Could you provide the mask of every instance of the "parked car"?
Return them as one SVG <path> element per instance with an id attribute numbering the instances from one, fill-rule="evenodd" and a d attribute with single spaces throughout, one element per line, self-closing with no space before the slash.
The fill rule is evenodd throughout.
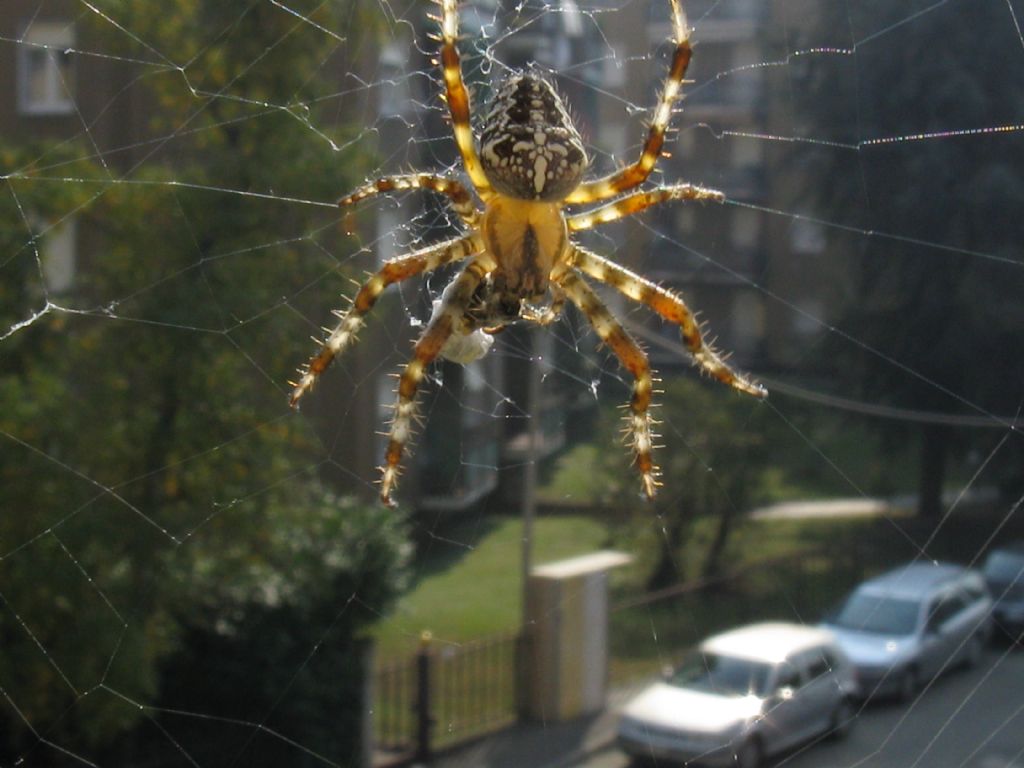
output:
<path id="1" fill-rule="evenodd" d="M 857 692 L 853 669 L 830 632 L 815 627 L 786 623 L 761 623 L 740 628 L 706 639 L 676 670 L 629 702 L 622 711 L 618 726 L 618 741 L 623 750 L 635 757 L 747 768 L 758 766 L 764 757 L 823 733 L 845 736 L 855 716 L 854 701 Z"/>
<path id="2" fill-rule="evenodd" d="M 864 582 L 827 616 L 822 625 L 834 632 L 840 645 L 856 667 L 859 686 L 866 696 L 892 694 L 903 700 L 913 697 L 921 684 L 955 664 L 973 665 L 978 662 L 991 631 L 992 600 L 981 574 L 958 565 L 915 561 Z"/>
<path id="3" fill-rule="evenodd" d="M 1024 541 L 1017 541 L 1010 544 L 991 550 L 983 567 L 983 575 L 994 600 L 993 617 L 995 626 L 1014 640 L 1022 639 L 1024 632 Z"/>

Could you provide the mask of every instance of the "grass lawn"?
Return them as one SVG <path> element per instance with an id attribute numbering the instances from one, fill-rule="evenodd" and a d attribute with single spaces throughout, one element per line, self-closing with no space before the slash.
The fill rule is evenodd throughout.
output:
<path id="1" fill-rule="evenodd" d="M 910 517 L 838 518 L 741 522 L 732 535 L 723 563 L 727 571 L 755 562 L 816 550 L 822 555 L 786 561 L 721 589 L 624 612 L 613 619 L 612 644 L 616 654 L 648 664 L 712 631 L 743 622 L 767 617 L 812 622 L 860 578 L 927 553 L 926 557 L 965 562 L 980 552 L 988 535 L 999 522 L 972 512 L 948 517 L 933 538 L 935 523 Z M 372 632 L 378 643 L 378 661 L 407 658 L 416 649 L 421 631 L 430 630 L 436 644 L 459 644 L 517 630 L 521 614 L 521 523 L 518 518 L 486 517 L 427 537 L 420 551 L 411 589 L 401 598 L 392 614 L 381 619 Z M 609 532 L 602 519 L 572 514 L 538 518 L 534 532 L 534 564 L 541 564 L 609 547 L 633 551 L 637 565 L 615 572 L 612 599 L 638 594 L 651 561 L 652 532 L 612 545 Z M 713 520 L 700 520 L 679 555 L 681 562 L 698 566 L 710 537 Z M 690 566 L 689 577 L 698 575 Z"/>
<path id="2" fill-rule="evenodd" d="M 521 521 L 517 518 L 491 517 L 470 522 L 431 538 L 421 545 L 412 587 L 400 600 L 393 614 L 381 619 L 371 632 L 377 643 L 378 659 L 405 658 L 416 649 L 420 633 L 426 629 L 433 633 L 435 643 L 459 643 L 517 630 L 521 615 Z M 565 515 L 539 518 L 534 522 L 533 563 L 542 564 L 608 547 L 608 532 L 601 522 L 590 517 Z"/>

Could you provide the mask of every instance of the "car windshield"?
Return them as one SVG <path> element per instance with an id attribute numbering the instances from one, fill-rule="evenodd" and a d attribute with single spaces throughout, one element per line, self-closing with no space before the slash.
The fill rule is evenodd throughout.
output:
<path id="1" fill-rule="evenodd" d="M 711 653 L 694 653 L 684 662 L 670 678 L 669 684 L 680 687 L 730 696 L 745 696 L 751 694 L 762 697 L 766 695 L 768 682 L 772 668 L 771 664 Z"/>
<path id="2" fill-rule="evenodd" d="M 984 565 L 984 576 L 990 581 L 1003 584 L 1015 581 L 1024 582 L 1024 555 L 1007 552 L 997 551 L 991 554 Z"/>
<path id="3" fill-rule="evenodd" d="M 838 627 L 866 632 L 891 635 L 909 635 L 915 631 L 920 613 L 920 604 L 916 601 L 882 596 L 854 593 L 830 616 L 830 623 Z"/>

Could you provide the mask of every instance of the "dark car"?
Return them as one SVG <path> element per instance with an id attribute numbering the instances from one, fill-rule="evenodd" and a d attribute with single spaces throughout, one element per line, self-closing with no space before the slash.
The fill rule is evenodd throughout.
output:
<path id="1" fill-rule="evenodd" d="M 983 567 L 983 575 L 994 600 L 993 617 L 996 628 L 1015 640 L 1020 640 L 1024 634 L 1024 541 L 1018 541 L 991 550 Z"/>

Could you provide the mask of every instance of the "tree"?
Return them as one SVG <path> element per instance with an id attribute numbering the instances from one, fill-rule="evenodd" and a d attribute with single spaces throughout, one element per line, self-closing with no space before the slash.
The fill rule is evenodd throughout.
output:
<path id="1" fill-rule="evenodd" d="M 204 592 L 198 600 L 193 590 L 170 608 L 181 633 L 176 651 L 160 661 L 159 729 L 143 728 L 114 746 L 110 756 L 115 764 L 127 764 L 130 758 L 180 760 L 184 752 L 200 764 L 239 763 L 252 766 L 323 765 L 323 757 L 342 765 L 359 763 L 368 703 L 364 699 L 369 644 L 362 632 L 403 586 L 410 539 L 403 520 L 390 509 L 340 498 L 311 483 L 271 512 L 274 521 L 259 539 L 248 539 L 226 551 L 207 552 L 204 560 L 191 563 L 187 576 L 200 583 Z"/>
<path id="2" fill-rule="evenodd" d="M 158 743 L 180 760 L 182 752 L 211 753 L 221 732 L 194 737 L 170 709 L 248 721 L 247 735 L 275 725 L 297 745 L 288 760 L 272 748 L 247 755 L 246 764 L 298 764 L 302 750 L 321 750 L 344 762 L 357 747 L 359 707 L 307 716 L 328 686 L 335 699 L 361 674 L 362 655 L 351 652 L 369 618 L 365 605 L 382 609 L 400 588 L 406 533 L 394 519 L 325 492 L 316 478 L 320 449 L 300 420 L 272 418 L 285 408 L 284 383 L 296 366 L 294 326 L 262 318 L 310 281 L 309 262 L 330 245 L 333 231 L 318 209 L 288 199 L 330 200 L 362 178 L 367 159 L 332 149 L 359 127 L 323 114 L 317 98 L 337 90 L 334 72 L 352 64 L 338 42 L 348 28 L 372 46 L 375 29 L 355 4 L 299 2 L 287 4 L 182 0 L 155 4 L 110 0 L 92 4 L 83 35 L 114 62 L 153 61 L 155 52 L 182 67 L 144 68 L 134 81 L 163 148 L 129 171 L 86 159 L 96 150 L 85 135 L 60 146 L 4 150 L 4 169 L 16 168 L 0 216 L 0 299 L 4 331 L 46 305 L 25 213 L 53 222 L 74 211 L 95 247 L 83 255 L 74 292 L 60 301 L 75 312 L 53 309 L 0 342 L 0 543 L 0 763 L 31 755 L 33 764 L 46 764 L 58 748 L 78 755 L 147 753 Z M 253 673 L 257 661 L 275 664 L 272 675 Z M 37 177 L 60 175 L 79 181 L 52 184 Z M 51 169 L 37 175 L 31 159 Z"/>
<path id="3" fill-rule="evenodd" d="M 874 0 L 851 9 L 837 5 L 820 6 L 816 23 L 799 45 L 849 47 L 861 40 L 849 59 L 808 58 L 796 105 L 805 134 L 837 143 L 828 149 L 818 143 L 801 169 L 814 183 L 804 183 L 823 218 L 896 237 L 861 237 L 845 253 L 851 260 L 852 292 L 832 352 L 838 366 L 858 382 L 863 398 L 904 408 L 955 414 L 1012 414 L 1020 408 L 1024 363 L 1020 341 L 1024 310 L 1018 298 L 1021 292 L 1019 244 L 1024 238 L 1024 219 L 1015 213 L 1024 202 L 1024 141 L 1020 135 L 954 135 L 1016 122 L 1024 109 L 1024 72 L 1021 47 L 1005 2 L 893 4 Z M 920 441 L 919 509 L 923 515 L 938 516 L 949 460 L 987 444 L 987 437 L 936 421 L 916 427 L 895 421 L 883 425 L 892 435 L 907 436 L 915 430 Z M 845 234 L 833 229 L 830 257 L 843 256 Z M 931 138 L 864 145 L 871 140 L 915 136 Z M 858 146 L 857 153 L 836 146 Z"/>
<path id="4" fill-rule="evenodd" d="M 774 470 L 770 464 L 771 447 L 765 435 L 767 422 L 763 405 L 721 390 L 720 385 L 685 376 L 666 381 L 664 393 L 659 395 L 657 416 L 667 434 L 654 458 L 661 470 L 664 484 L 652 503 L 640 498 L 638 478 L 623 452 L 602 448 L 614 441 L 621 411 L 615 407 L 604 410 L 594 443 L 580 446 L 561 460 L 558 471 L 564 478 L 575 476 L 586 477 L 586 488 L 593 499 L 601 499 L 610 509 L 623 511 L 628 518 L 640 517 L 645 527 L 655 520 L 658 552 L 646 580 L 647 589 L 658 589 L 696 575 L 713 576 L 720 571 L 728 538 L 740 516 L 758 500 Z M 714 529 L 697 573 L 680 559 L 697 519 L 714 519 Z"/>

